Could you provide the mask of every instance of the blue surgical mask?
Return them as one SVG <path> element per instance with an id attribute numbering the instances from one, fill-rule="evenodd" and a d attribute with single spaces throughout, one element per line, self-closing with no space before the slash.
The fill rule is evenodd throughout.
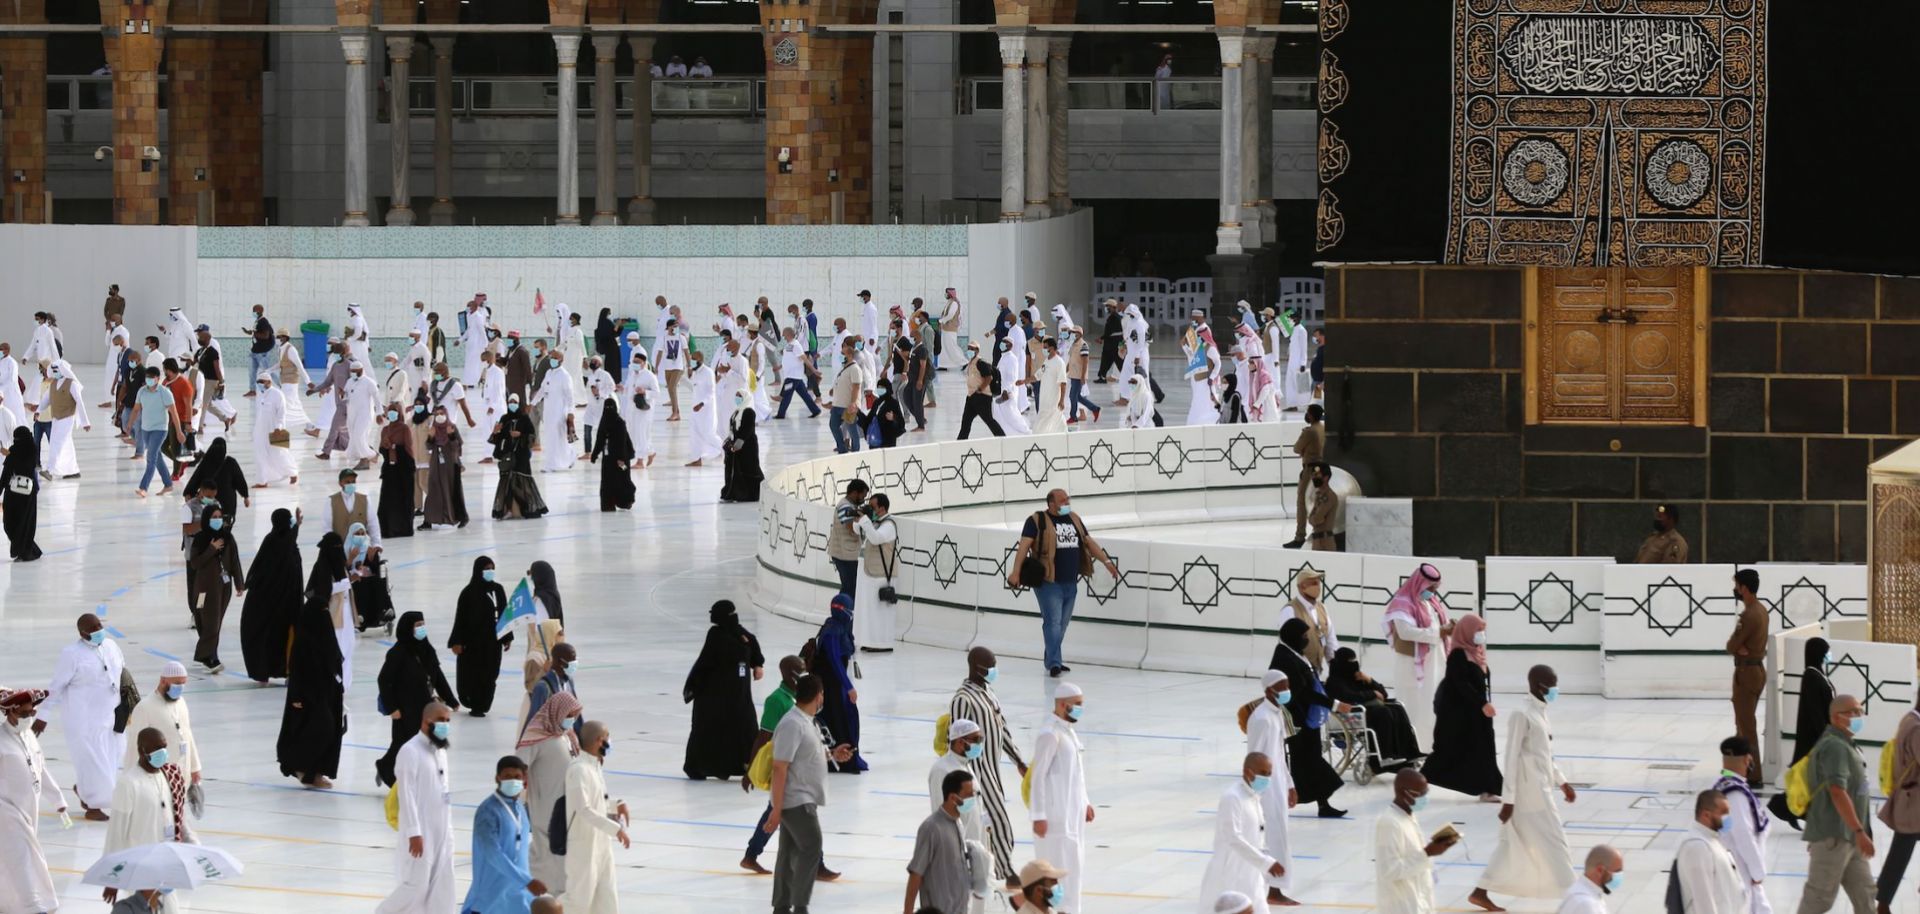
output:
<path id="1" fill-rule="evenodd" d="M 352 549 L 357 550 L 364 548 L 368 543 L 368 538 L 363 535 L 354 535 L 349 537 L 347 545 Z"/>
<path id="2" fill-rule="evenodd" d="M 1864 731 L 1866 723 L 1866 718 L 1862 715 L 1850 718 L 1848 726 L 1851 733 L 1858 735 Z"/>
<path id="3" fill-rule="evenodd" d="M 218 531 L 222 529 L 224 525 L 224 519 L 219 517 L 209 519 L 208 524 L 209 528 L 214 531 Z"/>
<path id="4" fill-rule="evenodd" d="M 561 360 L 557 358 L 549 359 L 550 367 L 555 368 L 559 368 L 561 365 Z"/>
<path id="5" fill-rule="evenodd" d="M 854 347 L 856 351 L 864 350 L 864 341 L 855 341 Z"/>
<path id="6" fill-rule="evenodd" d="M 103 644 L 106 636 L 104 629 L 94 631 L 87 636 L 88 641 L 95 646 Z"/>
<path id="7" fill-rule="evenodd" d="M 1559 693 L 1558 687 L 1554 686 L 1546 689 L 1542 699 L 1545 702 L 1551 704 L 1557 700 Z"/>
<path id="8" fill-rule="evenodd" d="M 420 625 L 413 628 L 413 637 L 417 640 L 425 640 L 427 637 L 427 629 L 424 625 Z"/>
<path id="9" fill-rule="evenodd" d="M 437 721 L 432 724 L 431 732 L 434 739 L 445 740 L 448 738 L 450 731 L 450 724 L 446 721 Z"/>
<path id="10" fill-rule="evenodd" d="M 389 421 L 394 421 L 398 419 L 400 415 L 397 410 L 388 410 L 385 415 Z"/>
<path id="11" fill-rule="evenodd" d="M 422 414 L 427 411 L 427 407 L 423 404 L 416 404 L 413 410 L 415 414 Z"/>
<path id="12" fill-rule="evenodd" d="M 1730 816 L 1723 816 L 1716 831 L 1723 834 L 1730 832 L 1732 821 Z"/>
<path id="13" fill-rule="evenodd" d="M 496 573 L 495 569 L 484 569 L 481 573 L 483 580 L 490 583 L 495 581 Z"/>
<path id="14" fill-rule="evenodd" d="M 1066 517 L 1072 515 L 1072 510 L 1070 504 L 1064 504 L 1056 508 L 1056 514 L 1061 517 Z"/>
<path id="15" fill-rule="evenodd" d="M 1421 593 L 1421 598 L 1424 600 L 1433 600 L 1438 598 L 1436 592 L 1431 589 L 1424 589 Z"/>
<path id="16" fill-rule="evenodd" d="M 1424 794 L 1412 799 L 1411 806 L 1412 811 L 1417 812 L 1427 808 L 1429 797 Z"/>
<path id="17" fill-rule="evenodd" d="M 341 493 L 347 498 L 352 498 L 355 493 L 357 486 L 351 483 L 341 485 Z"/>
<path id="18" fill-rule="evenodd" d="M 1617 892 L 1623 883 L 1623 873 L 1615 872 L 1607 880 L 1604 887 L 1608 893 Z"/>
<path id="19" fill-rule="evenodd" d="M 167 748 L 163 747 L 148 754 L 147 759 L 149 765 L 154 768 L 161 768 L 167 763 L 169 756 Z"/>
<path id="20" fill-rule="evenodd" d="M 984 743 L 975 743 L 967 747 L 964 753 L 964 757 L 969 760 L 973 760 L 981 758 L 984 752 Z"/>
<path id="21" fill-rule="evenodd" d="M 1049 896 L 1049 908 L 1057 908 L 1064 904 L 1065 898 L 1065 891 L 1063 885 L 1056 884 L 1050 891 Z"/>
<path id="22" fill-rule="evenodd" d="M 1256 793 L 1263 793 L 1268 790 L 1272 782 L 1271 776 L 1255 776 L 1249 783 L 1250 788 Z"/>
<path id="23" fill-rule="evenodd" d="M 570 676 L 574 675 L 577 671 L 578 661 L 571 661 L 566 663 L 566 673 Z"/>
<path id="24" fill-rule="evenodd" d="M 1282 690 L 1274 694 L 1273 699 L 1273 703 L 1280 706 L 1286 706 L 1291 700 L 1291 690 Z"/>
<path id="25" fill-rule="evenodd" d="M 997 681 L 998 675 L 997 667 L 986 670 L 983 679 L 988 684 L 992 684 Z"/>
<path id="26" fill-rule="evenodd" d="M 1067 719 L 1076 722 L 1081 719 L 1084 713 L 1084 705 L 1071 705 L 1067 710 Z"/>
<path id="27" fill-rule="evenodd" d="M 958 813 L 965 815 L 972 814 L 976 809 L 978 805 L 978 796 L 966 798 L 959 803 L 957 807 Z"/>
<path id="28" fill-rule="evenodd" d="M 1818 663 L 1818 667 L 1823 670 L 1829 668 L 1832 663 L 1831 654 L 1827 655 L 1824 655 Z"/>
<path id="29" fill-rule="evenodd" d="M 184 686 L 181 684 L 172 684 L 167 687 L 166 696 L 168 699 L 176 701 L 180 699 L 184 691 Z"/>
<path id="30" fill-rule="evenodd" d="M 499 793 L 508 798 L 514 798 L 520 796 L 524 789 L 524 781 L 520 779 L 507 779 L 499 782 L 498 787 Z"/>
<path id="31" fill-rule="evenodd" d="M 1487 641 L 1487 636 L 1485 630 L 1480 630 L 1473 633 L 1473 642 L 1477 645 L 1485 645 Z"/>
<path id="32" fill-rule="evenodd" d="M 562 730 L 570 731 L 575 728 L 578 718 L 564 718 L 561 723 Z"/>
<path id="33" fill-rule="evenodd" d="M 507 404 L 507 408 L 510 413 L 519 411 L 520 404 L 511 402 Z"/>

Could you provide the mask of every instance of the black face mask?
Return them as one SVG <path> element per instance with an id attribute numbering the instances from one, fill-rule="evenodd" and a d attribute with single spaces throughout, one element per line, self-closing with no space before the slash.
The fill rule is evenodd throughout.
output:
<path id="1" fill-rule="evenodd" d="M 1653 529 L 1657 532 L 1666 532 L 1671 526 L 1662 518 L 1656 517 L 1652 523 Z"/>

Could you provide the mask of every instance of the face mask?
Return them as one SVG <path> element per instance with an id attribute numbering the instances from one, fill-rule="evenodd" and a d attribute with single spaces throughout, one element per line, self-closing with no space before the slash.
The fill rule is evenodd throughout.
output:
<path id="1" fill-rule="evenodd" d="M 734 403 L 736 407 L 743 406 L 745 402 L 745 398 L 741 396 L 736 396 L 734 399 Z"/>
<path id="2" fill-rule="evenodd" d="M 1864 731 L 1866 722 L 1864 715 L 1853 717 L 1849 720 L 1848 728 L 1852 734 L 1858 735 Z"/>
<path id="3" fill-rule="evenodd" d="M 1430 601 L 1437 598 L 1436 592 L 1431 589 L 1424 589 L 1421 593 L 1421 599 Z"/>
<path id="4" fill-rule="evenodd" d="M 549 360 L 550 367 L 555 368 L 559 368 L 561 365 L 561 360 L 556 358 Z"/>
<path id="5" fill-rule="evenodd" d="M 518 412 L 521 404 L 515 403 L 509 403 L 507 407 L 509 412 Z"/>
<path id="6" fill-rule="evenodd" d="M 413 410 L 416 415 L 425 413 L 427 409 L 425 405 L 415 405 Z"/>
<path id="7" fill-rule="evenodd" d="M 524 789 L 524 781 L 520 779 L 507 779 L 498 783 L 498 793 L 508 798 L 518 797 Z"/>
<path id="8" fill-rule="evenodd" d="M 149 766 L 155 768 L 161 768 L 167 763 L 169 756 L 168 751 L 164 746 L 147 755 L 147 759 Z"/>
<path id="9" fill-rule="evenodd" d="M 434 739 L 443 740 L 448 739 L 450 731 L 450 726 L 449 722 L 443 721 L 437 721 L 432 724 L 431 732 Z"/>
<path id="10" fill-rule="evenodd" d="M 1737 600 L 1743 600 L 1740 590 L 1736 588 L 1732 592 L 1733 597 Z"/>
<path id="11" fill-rule="evenodd" d="M 1724 834 L 1730 831 L 1731 821 L 1730 815 L 1722 818 L 1715 830 L 1720 833 Z"/>
<path id="12" fill-rule="evenodd" d="M 959 803 L 956 810 L 963 815 L 972 814 L 976 809 L 978 805 L 978 796 L 966 798 Z"/>
<path id="13" fill-rule="evenodd" d="M 218 531 L 222 529 L 224 525 L 224 518 L 215 517 L 210 519 L 208 522 L 209 528 L 214 531 Z"/>
<path id="14" fill-rule="evenodd" d="M 368 539 L 364 536 L 357 535 L 349 537 L 348 544 L 349 548 L 356 550 L 364 549 L 368 543 Z"/>
<path id="15" fill-rule="evenodd" d="M 1056 514 L 1061 517 L 1066 517 L 1072 515 L 1072 510 L 1070 504 L 1063 504 L 1056 509 Z"/>
<path id="16" fill-rule="evenodd" d="M 168 699 L 173 701 L 177 701 L 181 698 L 184 691 L 184 686 L 180 684 L 172 684 L 167 687 L 165 694 Z"/>
<path id="17" fill-rule="evenodd" d="M 517 339 L 509 338 L 508 339 L 506 344 L 509 349 L 517 348 L 518 343 Z"/>
<path id="18" fill-rule="evenodd" d="M 1423 795 L 1413 798 L 1410 805 L 1412 810 L 1416 812 L 1420 811 L 1426 808 L 1428 803 L 1428 795 Z"/>
<path id="19" fill-rule="evenodd" d="M 572 676 L 577 671 L 578 661 L 572 661 L 566 663 L 566 671 L 567 675 Z"/>
<path id="20" fill-rule="evenodd" d="M 496 573 L 495 569 L 486 569 L 481 572 L 483 580 L 490 583 L 495 581 Z"/>
<path id="21" fill-rule="evenodd" d="M 1255 776 L 1249 783 L 1250 788 L 1256 793 L 1263 793 L 1267 791 L 1271 784 L 1271 777 L 1267 776 Z"/>
<path id="22" fill-rule="evenodd" d="M 1482 645 L 1486 644 L 1487 638 L 1486 632 L 1483 630 L 1474 632 L 1473 641 L 1476 645 Z"/>
<path id="23" fill-rule="evenodd" d="M 884 397 L 890 395 L 890 386 L 886 385 L 880 385 L 877 389 L 880 396 Z"/>
<path id="24" fill-rule="evenodd" d="M 1818 667 L 1823 670 L 1829 667 L 1832 663 L 1830 655 L 1824 655 L 1817 663 Z"/>
<path id="25" fill-rule="evenodd" d="M 105 631 L 102 629 L 94 631 L 87 636 L 88 642 L 96 646 L 103 643 L 105 639 Z"/>
<path id="26" fill-rule="evenodd" d="M 1556 701 L 1559 694 L 1559 690 L 1557 686 L 1546 688 L 1543 698 L 1543 701 L 1550 704 Z"/>
<path id="27" fill-rule="evenodd" d="M 610 753 L 611 747 L 611 741 L 610 739 L 603 742 L 599 755 L 603 758 Z"/>
<path id="28" fill-rule="evenodd" d="M 997 667 L 986 670 L 983 679 L 988 684 L 994 683 L 998 677 L 998 672 Z"/>
<path id="29" fill-rule="evenodd" d="M 1605 890 L 1609 893 L 1618 891 L 1623 882 L 1623 875 L 1617 872 L 1608 877 L 1604 885 Z"/>
<path id="30" fill-rule="evenodd" d="M 1049 899 L 1048 903 L 1050 908 L 1057 908 L 1063 904 L 1065 899 L 1065 893 L 1064 886 L 1056 884 L 1049 892 Z"/>
<path id="31" fill-rule="evenodd" d="M 423 625 L 417 626 L 413 629 L 413 637 L 417 640 L 425 640 L 427 636 L 427 628 Z"/>
<path id="32" fill-rule="evenodd" d="M 438 424 L 445 424 L 449 422 L 450 418 L 447 414 L 441 413 L 437 413 L 434 417 L 435 422 Z"/>
<path id="33" fill-rule="evenodd" d="M 156 390 L 160 384 L 159 380 L 155 379 L 151 379 L 147 381 L 146 385 L 149 390 Z"/>
<path id="34" fill-rule="evenodd" d="M 388 420 L 393 421 L 399 419 L 399 412 L 394 410 L 387 410 L 386 415 Z"/>
<path id="35" fill-rule="evenodd" d="M 353 496 L 356 490 L 356 485 L 351 483 L 341 485 L 341 490 L 343 495 L 349 498 Z"/>
<path id="36" fill-rule="evenodd" d="M 970 760 L 981 758 L 984 752 L 984 747 L 983 743 L 976 743 L 969 746 L 964 753 L 964 757 Z"/>
<path id="37" fill-rule="evenodd" d="M 564 718 L 561 723 L 561 729 L 564 731 L 571 731 L 575 726 L 577 722 L 577 718 Z"/>
<path id="38" fill-rule="evenodd" d="M 1076 722 L 1082 718 L 1084 713 L 1084 705 L 1072 705 L 1067 710 L 1067 719 Z"/>
<path id="39" fill-rule="evenodd" d="M 856 342 L 854 347 L 856 351 L 863 350 L 864 348 L 864 341 L 859 341 L 861 342 Z"/>
<path id="40" fill-rule="evenodd" d="M 1272 696 L 1273 703 L 1278 706 L 1284 706 L 1290 703 L 1291 694 L 1291 690 L 1281 690 Z"/>

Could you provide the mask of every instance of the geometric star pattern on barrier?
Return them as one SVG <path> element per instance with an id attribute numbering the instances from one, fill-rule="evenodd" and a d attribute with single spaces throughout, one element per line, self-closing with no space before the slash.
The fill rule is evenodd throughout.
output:
<path id="1" fill-rule="evenodd" d="M 1176 585 L 1181 595 L 1183 604 L 1201 614 L 1207 609 L 1218 606 L 1220 593 L 1226 586 L 1219 574 L 1218 565 L 1201 556 L 1184 564 Z"/>
<path id="2" fill-rule="evenodd" d="M 1085 593 L 1098 604 L 1103 605 L 1117 597 L 1124 582 L 1125 571 L 1121 576 L 1110 576 L 1096 573 L 1084 579 Z M 1117 551 L 1108 551 L 1108 557 L 1119 567 L 1125 568 L 1120 555 Z"/>
<path id="3" fill-rule="evenodd" d="M 970 493 L 977 492 L 984 486 L 988 468 L 985 460 L 977 450 L 969 450 L 961 456 L 958 465 L 958 479 L 961 486 Z"/>
<path id="4" fill-rule="evenodd" d="M 1575 622 L 1579 610 L 1598 611 L 1599 607 L 1589 604 L 1588 597 L 1603 597 L 1601 593 L 1585 594 L 1576 592 L 1574 583 L 1550 571 L 1544 577 L 1529 579 L 1526 594 L 1489 591 L 1483 594 L 1483 608 L 1489 611 L 1526 611 L 1528 624 L 1540 626 L 1550 633 Z M 1550 592 L 1564 592 L 1567 598 L 1565 611 L 1551 618 L 1542 616 L 1538 598 L 1543 590 Z M 1511 605 L 1494 606 L 1495 598 L 1505 598 L 1502 602 L 1510 601 Z"/>
<path id="5" fill-rule="evenodd" d="M 1087 453 L 1087 470 L 1094 479 L 1102 483 L 1108 482 L 1114 477 L 1118 461 L 1112 444 L 1104 439 L 1094 443 Z"/>
<path id="6" fill-rule="evenodd" d="M 1851 654 L 1843 654 L 1838 660 L 1830 664 L 1828 673 L 1830 678 L 1833 671 L 1845 668 L 1856 672 L 1864 685 L 1864 694 L 1859 696 L 1864 710 L 1871 712 L 1871 702 L 1875 699 L 1909 702 L 1913 683 L 1911 679 L 1876 679 L 1868 664 L 1855 659 Z"/>
<path id="7" fill-rule="evenodd" d="M 1162 476 L 1168 479 L 1176 477 L 1183 468 L 1187 458 L 1187 452 L 1176 439 L 1169 437 L 1161 440 L 1153 449 L 1153 465 Z"/>
<path id="8" fill-rule="evenodd" d="M 1230 468 L 1240 475 L 1245 476 L 1257 466 L 1260 458 L 1260 448 L 1252 437 L 1243 432 L 1231 438 L 1225 451 L 1225 457 Z"/>
<path id="9" fill-rule="evenodd" d="M 796 516 L 792 526 L 791 539 L 796 559 L 804 559 L 810 546 L 810 535 L 804 514 Z"/>
<path id="10" fill-rule="evenodd" d="M 1778 620 L 1783 628 L 1825 620 L 1833 616 L 1849 617 L 1864 616 L 1866 599 L 1862 597 L 1842 598 L 1836 601 L 1830 597 L 1827 585 L 1814 582 L 1804 575 L 1795 581 L 1781 587 L 1778 597 L 1770 601 L 1763 600 L 1773 617 Z M 1811 593 L 1816 597 L 1820 606 L 1820 612 L 1818 618 L 1797 622 L 1788 615 L 1789 598 L 1796 591 Z M 1843 608 L 1843 604 L 1860 603 L 1859 611 L 1851 612 Z"/>
<path id="11" fill-rule="evenodd" d="M 962 563 L 957 544 L 951 537 L 942 535 L 935 543 L 931 559 L 933 578 L 944 588 L 950 588 L 958 579 Z"/>
<path id="12" fill-rule="evenodd" d="M 928 476 L 925 465 L 916 454 L 902 463 L 899 473 L 900 490 L 911 499 L 918 499 L 925 490 Z"/>
<path id="13" fill-rule="evenodd" d="M 1694 629 L 1694 616 L 1734 615 L 1712 611 L 1701 599 L 1695 597 L 1691 585 L 1680 582 L 1669 576 L 1658 582 L 1649 585 L 1644 596 L 1632 602 L 1632 606 L 1625 612 L 1607 611 L 1606 615 L 1645 615 L 1647 627 L 1670 637 L 1680 631 Z M 1685 616 L 1674 622 L 1664 622 L 1656 615 L 1655 600 L 1663 594 L 1678 594 L 1685 603 Z M 1732 600 L 1732 597 L 1708 597 L 1707 601 Z"/>
<path id="14" fill-rule="evenodd" d="M 1051 467 L 1051 458 L 1046 450 L 1036 444 L 1030 446 L 1022 455 L 1019 462 L 1020 471 L 1025 482 L 1031 487 L 1039 487 L 1047 481 Z"/>

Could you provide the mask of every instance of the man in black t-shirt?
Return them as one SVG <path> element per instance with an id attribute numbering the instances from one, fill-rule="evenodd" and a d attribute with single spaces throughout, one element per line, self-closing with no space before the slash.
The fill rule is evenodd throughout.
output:
<path id="1" fill-rule="evenodd" d="M 1020 540 L 1008 572 L 1008 586 L 1020 588 L 1023 566 L 1030 557 L 1040 561 L 1044 580 L 1032 588 L 1041 608 L 1045 665 L 1054 678 L 1071 669 L 1063 663 L 1061 647 L 1079 590 L 1079 579 L 1090 574 L 1094 560 L 1102 563 L 1116 580 L 1121 575 L 1117 565 L 1090 535 L 1081 520 L 1073 515 L 1068 494 L 1062 488 L 1048 492 L 1046 510 L 1029 517 L 1023 526 Z"/>
<path id="2" fill-rule="evenodd" d="M 261 374 L 270 370 L 274 363 L 274 356 L 278 349 L 272 324 L 264 317 L 264 305 L 256 304 L 251 308 L 254 316 L 252 328 L 248 331 L 252 338 L 250 350 L 250 364 L 251 370 L 246 380 L 248 391 L 245 396 L 250 398 L 256 396 L 254 380 Z"/>

